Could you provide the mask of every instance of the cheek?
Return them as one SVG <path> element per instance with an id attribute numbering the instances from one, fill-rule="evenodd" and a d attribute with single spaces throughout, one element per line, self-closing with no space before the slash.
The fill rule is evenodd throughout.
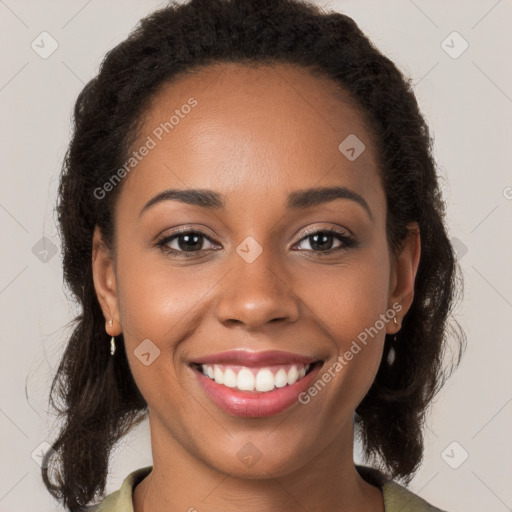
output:
<path id="1" fill-rule="evenodd" d="M 340 341 L 340 349 L 349 339 L 355 339 L 361 333 L 375 325 L 381 314 L 385 313 L 388 306 L 389 284 L 389 261 L 387 257 L 383 257 L 381 251 L 368 250 L 355 253 L 342 264 L 336 267 L 325 266 L 302 272 L 300 279 L 300 289 L 295 288 L 297 295 L 307 300 L 307 308 L 313 312 L 319 325 L 323 325 L 332 338 Z M 382 328 L 381 321 L 376 328 Z"/>
<path id="2" fill-rule="evenodd" d="M 218 286 L 219 276 L 211 267 L 191 264 L 186 265 L 175 263 L 152 250 L 140 249 L 136 246 L 128 248 L 126 243 L 122 252 L 120 243 L 118 254 L 118 294 L 121 323 L 129 358 L 133 358 L 133 353 L 144 340 L 148 339 L 158 347 L 161 353 L 157 362 L 164 363 L 169 370 L 174 373 L 181 351 L 181 342 L 186 340 L 199 326 L 207 312 L 211 292 Z"/>
<path id="3" fill-rule="evenodd" d="M 143 248 L 140 243 L 132 243 L 129 239 L 119 240 L 117 255 L 117 293 L 122 329 L 127 351 L 128 359 L 135 357 L 133 353 L 144 340 L 149 340 L 153 343 L 163 352 L 161 344 L 162 332 L 176 323 L 184 304 L 180 280 L 171 280 L 172 274 L 158 268 L 148 256 L 148 251 Z M 167 319 L 165 326 L 161 319 Z"/>
<path id="4" fill-rule="evenodd" d="M 346 264 L 336 269 L 328 268 L 309 276 L 303 274 L 304 290 L 303 295 L 308 297 L 309 307 L 314 313 L 315 322 L 329 338 L 336 354 L 332 360 L 328 361 L 323 373 L 329 372 L 336 387 L 342 383 L 346 393 L 350 387 L 354 407 L 363 398 L 373 381 L 380 364 L 387 325 L 392 319 L 391 313 L 387 316 L 389 293 L 389 260 L 386 246 L 384 242 L 379 246 L 375 245 L 370 249 L 358 252 L 346 260 Z"/>
<path id="5" fill-rule="evenodd" d="M 178 411 L 185 407 L 184 395 L 180 389 L 181 376 L 177 364 L 180 341 L 186 339 L 191 328 L 194 304 L 201 300 L 201 294 L 192 281 L 186 278 L 184 272 L 156 263 L 147 254 L 136 250 L 119 252 L 118 265 L 118 294 L 121 323 L 128 361 L 134 378 L 140 391 L 149 405 L 156 410 L 164 410 L 168 405 L 164 397 L 172 396 L 174 410 Z"/>

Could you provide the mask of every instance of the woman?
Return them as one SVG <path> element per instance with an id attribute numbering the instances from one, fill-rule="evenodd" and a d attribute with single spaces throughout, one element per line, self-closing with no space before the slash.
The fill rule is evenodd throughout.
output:
<path id="1" fill-rule="evenodd" d="M 98 511 L 273 510 L 415 511 L 438 510 L 394 480 L 409 482 L 422 461 L 424 413 L 447 376 L 441 362 L 450 311 L 458 288 L 456 260 L 443 223 L 444 206 L 438 186 L 428 130 L 408 83 L 392 62 L 375 49 L 349 17 L 292 0 L 194 0 L 181 5 L 170 5 L 144 18 L 130 37 L 108 53 L 97 76 L 87 84 L 76 102 L 74 133 L 61 176 L 58 211 L 63 243 L 65 279 L 83 308 L 51 388 L 65 403 L 65 422 L 53 446 L 58 462 L 48 454 L 42 471 L 46 487 L 70 511 L 82 510 L 104 492 L 110 451 L 118 440 L 148 415 L 154 465 L 129 473 L 120 489 L 91 508 Z M 353 464 L 353 437 L 360 438 L 369 467 Z"/>

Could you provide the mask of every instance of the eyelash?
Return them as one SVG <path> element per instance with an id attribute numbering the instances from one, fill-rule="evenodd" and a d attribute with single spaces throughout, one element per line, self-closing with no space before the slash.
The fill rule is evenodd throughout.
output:
<path id="1" fill-rule="evenodd" d="M 342 242 L 342 246 L 337 248 L 325 251 L 305 250 L 321 256 L 328 256 L 357 246 L 357 242 L 354 237 L 333 229 L 316 229 L 305 234 L 296 245 L 314 235 L 319 234 L 332 235 Z M 155 245 L 172 257 L 181 257 L 190 258 L 197 257 L 200 252 L 204 250 L 194 251 L 185 251 L 167 248 L 167 244 L 178 237 L 185 235 L 198 235 L 213 243 L 215 243 L 210 237 L 200 231 L 192 230 L 183 230 L 162 238 Z"/>

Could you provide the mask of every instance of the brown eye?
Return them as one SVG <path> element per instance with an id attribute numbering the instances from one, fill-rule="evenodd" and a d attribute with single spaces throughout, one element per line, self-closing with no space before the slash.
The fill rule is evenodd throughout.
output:
<path id="1" fill-rule="evenodd" d="M 308 241 L 311 249 L 299 249 L 302 250 L 307 250 L 312 252 L 316 252 L 320 254 L 333 254 L 357 245 L 355 239 L 345 233 L 339 232 L 335 230 L 317 230 L 304 237 L 299 244 Z M 340 243 L 335 247 L 333 239 L 337 239 Z"/>
<path id="2" fill-rule="evenodd" d="M 167 236 L 158 242 L 158 246 L 167 252 L 174 256 L 183 256 L 187 257 L 196 255 L 193 253 L 198 253 L 204 250 L 204 240 L 213 243 L 211 239 L 203 233 L 196 231 L 183 231 L 173 235 Z"/>

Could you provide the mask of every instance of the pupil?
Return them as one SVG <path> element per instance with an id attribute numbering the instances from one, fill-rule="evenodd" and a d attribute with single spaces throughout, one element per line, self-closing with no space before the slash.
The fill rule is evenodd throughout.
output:
<path id="1" fill-rule="evenodd" d="M 315 249 L 315 245 L 317 246 L 316 249 L 323 251 L 328 250 L 332 248 L 332 236 L 328 234 L 323 233 L 319 234 L 316 234 L 311 236 L 314 242 L 310 245 Z M 329 244 L 325 241 L 328 240 L 331 239 Z M 318 240 L 320 237 L 321 241 L 319 242 Z"/>
<path id="2" fill-rule="evenodd" d="M 200 239 L 200 235 L 196 234 L 189 234 L 185 235 L 181 235 L 179 239 L 179 246 L 181 250 L 185 250 L 185 251 L 189 250 L 200 249 L 201 245 L 200 242 L 198 245 L 198 240 Z M 182 241 L 183 240 L 186 242 L 182 243 Z M 194 245 L 195 242 L 195 247 Z"/>

